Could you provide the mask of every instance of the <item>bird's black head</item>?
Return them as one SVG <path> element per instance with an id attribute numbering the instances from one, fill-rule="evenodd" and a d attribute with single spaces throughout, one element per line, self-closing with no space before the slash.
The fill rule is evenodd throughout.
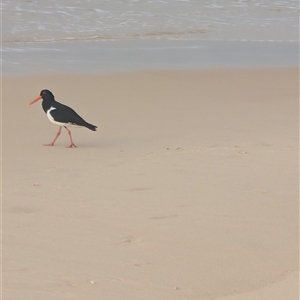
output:
<path id="1" fill-rule="evenodd" d="M 46 89 L 45 89 L 40 92 L 40 96 L 44 99 L 45 98 L 53 98 L 54 100 L 54 96 L 51 91 L 50 91 Z"/>
<path id="2" fill-rule="evenodd" d="M 48 102 L 55 101 L 54 99 L 54 95 L 49 90 L 45 89 L 40 92 L 40 95 L 30 102 L 29 101 L 29 105 L 30 105 L 36 102 L 41 99 L 46 100 Z"/>

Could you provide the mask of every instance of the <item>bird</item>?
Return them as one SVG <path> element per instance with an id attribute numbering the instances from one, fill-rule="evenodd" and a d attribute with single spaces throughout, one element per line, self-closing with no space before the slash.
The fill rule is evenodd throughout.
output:
<path id="1" fill-rule="evenodd" d="M 53 146 L 57 139 L 61 133 L 62 127 L 65 128 L 70 138 L 70 145 L 66 148 L 78 147 L 74 143 L 72 137 L 71 132 L 68 127 L 85 127 L 95 132 L 98 127 L 87 122 L 81 117 L 71 108 L 67 106 L 56 101 L 54 96 L 52 92 L 44 88 L 36 98 L 29 102 L 29 106 L 36 102 L 42 99 L 42 107 L 48 118 L 52 123 L 59 126 L 59 129 L 54 139 L 51 143 L 45 144 L 43 145 L 48 146 Z"/>

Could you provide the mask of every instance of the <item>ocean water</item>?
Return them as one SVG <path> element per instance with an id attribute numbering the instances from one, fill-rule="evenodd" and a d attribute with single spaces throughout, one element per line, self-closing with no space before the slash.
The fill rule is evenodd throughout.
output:
<path id="1" fill-rule="evenodd" d="M 191 69 L 233 67 L 299 66 L 299 0 L 212 0 L 208 1 L 198 0 L 104 0 L 100 1 L 92 0 L 7 0 L 1 2 L 2 23 L 1 48 L 1 75 L 16 75 L 58 73 L 102 73 L 108 71 L 121 71 L 151 69 Z"/>
<path id="2" fill-rule="evenodd" d="M 128 39 L 195 39 L 218 40 L 276 40 L 291 41 L 298 40 L 299 34 L 299 0 L 293 0 L 172 0 L 61 0 L 8 0 L 1 1 L 2 19 L 2 43 L 15 42 L 31 42 L 77 40 L 105 40 Z"/>

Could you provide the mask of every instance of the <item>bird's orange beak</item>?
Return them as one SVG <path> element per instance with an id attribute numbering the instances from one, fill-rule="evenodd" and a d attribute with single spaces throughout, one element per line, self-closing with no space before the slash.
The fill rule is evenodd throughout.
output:
<path id="1" fill-rule="evenodd" d="M 36 102 L 41 99 L 43 98 L 39 95 L 39 96 L 35 98 L 35 99 L 28 103 L 30 104 L 27 105 L 30 105 Z"/>

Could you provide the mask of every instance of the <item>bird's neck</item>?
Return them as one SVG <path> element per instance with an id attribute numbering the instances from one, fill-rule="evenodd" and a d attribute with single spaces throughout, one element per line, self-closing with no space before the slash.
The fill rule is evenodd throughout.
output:
<path id="1" fill-rule="evenodd" d="M 42 106 L 42 107 L 45 112 L 46 114 L 47 112 L 51 107 L 55 105 L 56 101 L 53 99 L 43 99 Z"/>

